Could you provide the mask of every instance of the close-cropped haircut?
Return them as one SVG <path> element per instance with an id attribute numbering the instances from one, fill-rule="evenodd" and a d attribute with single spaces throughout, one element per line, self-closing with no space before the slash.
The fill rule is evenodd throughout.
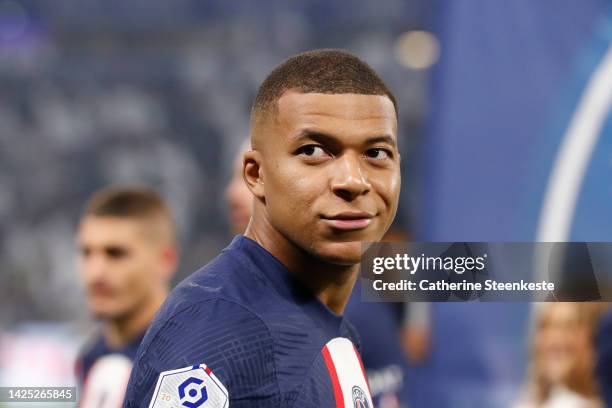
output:
<path id="1" fill-rule="evenodd" d="M 154 190 L 148 187 L 142 186 L 110 186 L 96 192 L 89 200 L 84 210 L 83 217 L 89 216 L 112 217 L 145 220 L 154 225 L 157 230 L 162 229 L 161 233 L 166 235 L 169 240 L 174 241 L 175 237 L 174 224 L 172 220 L 171 212 L 161 196 Z"/>
<path id="2" fill-rule="evenodd" d="M 346 51 L 338 49 L 319 49 L 295 55 L 289 58 L 276 67 L 272 71 L 260 86 L 251 110 L 251 122 L 258 120 L 262 115 L 276 112 L 278 99 L 288 90 L 293 90 L 303 93 L 345 94 L 382 95 L 386 96 L 392 101 L 397 115 L 397 106 L 395 97 L 375 71 L 366 63 L 354 55 Z"/>

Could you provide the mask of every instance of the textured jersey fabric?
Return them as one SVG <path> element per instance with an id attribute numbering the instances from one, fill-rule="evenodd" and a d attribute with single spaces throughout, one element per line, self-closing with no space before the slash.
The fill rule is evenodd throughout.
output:
<path id="1" fill-rule="evenodd" d="M 137 355 L 126 395 L 125 407 L 147 407 L 159 397 L 154 392 L 161 373 L 180 368 L 205 364 L 227 391 L 231 407 L 331 407 L 344 406 L 355 401 L 365 407 L 372 405 L 357 349 L 357 333 L 345 319 L 334 314 L 314 296 L 298 284 L 286 268 L 264 248 L 249 238 L 238 236 L 218 257 L 186 279 L 173 290 L 146 334 Z M 200 400 L 195 403 L 183 401 L 184 393 L 171 396 L 188 407 L 216 407 Z"/>

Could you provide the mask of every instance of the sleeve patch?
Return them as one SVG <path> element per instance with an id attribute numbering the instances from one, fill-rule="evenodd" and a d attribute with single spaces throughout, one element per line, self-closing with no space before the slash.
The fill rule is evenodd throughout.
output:
<path id="1" fill-rule="evenodd" d="M 229 404 L 229 397 L 227 389 L 225 387 L 205 364 L 200 364 L 179 369 L 167 371 L 160 373 L 152 399 L 148 408 L 227 408 Z"/>

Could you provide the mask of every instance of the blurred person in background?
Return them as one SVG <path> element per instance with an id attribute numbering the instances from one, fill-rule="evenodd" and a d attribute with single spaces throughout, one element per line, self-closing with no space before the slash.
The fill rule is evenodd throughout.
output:
<path id="1" fill-rule="evenodd" d="M 247 187 L 242 175 L 243 165 L 243 159 L 244 153 L 250 150 L 250 140 L 246 139 L 241 144 L 235 155 L 232 166 L 232 177 L 225 190 L 225 197 L 229 207 L 229 215 L 232 231 L 235 235 L 244 233 L 249 223 L 251 217 L 253 201 L 253 195 Z"/>
<path id="2" fill-rule="evenodd" d="M 87 306 L 92 315 L 102 323 L 100 329 L 80 353 L 77 363 L 77 375 L 81 388 L 80 407 L 117 407 L 122 403 L 133 361 L 144 334 L 155 314 L 169 292 L 170 282 L 178 263 L 178 252 L 173 221 L 168 207 L 156 192 L 146 187 L 109 187 L 94 194 L 84 211 L 78 228 L 77 243 L 79 254 L 78 270 L 86 290 Z"/>
<path id="3" fill-rule="evenodd" d="M 531 369 L 525 395 L 514 408 L 596 408 L 603 407 L 594 374 L 595 361 L 593 344 L 594 332 L 606 303 L 553 302 L 544 304 L 538 314 L 531 352 Z"/>
<path id="4" fill-rule="evenodd" d="M 596 371 L 597 379 L 601 389 L 601 393 L 606 407 L 612 407 L 612 309 L 609 306 L 602 316 L 598 329 L 596 339 Z"/>

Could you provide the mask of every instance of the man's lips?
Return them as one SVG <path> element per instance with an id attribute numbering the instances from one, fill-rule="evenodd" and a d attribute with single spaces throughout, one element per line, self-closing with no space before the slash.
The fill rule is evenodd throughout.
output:
<path id="1" fill-rule="evenodd" d="M 328 215 L 322 216 L 322 219 L 333 227 L 333 228 L 348 231 L 361 229 L 365 228 L 371 224 L 374 214 L 367 212 L 347 211 L 349 212 L 343 212 L 332 215 Z"/>
<path id="2" fill-rule="evenodd" d="M 90 289 L 88 291 L 91 296 L 100 297 L 110 297 L 114 295 L 114 291 L 112 287 L 109 285 L 101 283 L 95 283 L 91 285 L 90 285 L 88 289 Z"/>

